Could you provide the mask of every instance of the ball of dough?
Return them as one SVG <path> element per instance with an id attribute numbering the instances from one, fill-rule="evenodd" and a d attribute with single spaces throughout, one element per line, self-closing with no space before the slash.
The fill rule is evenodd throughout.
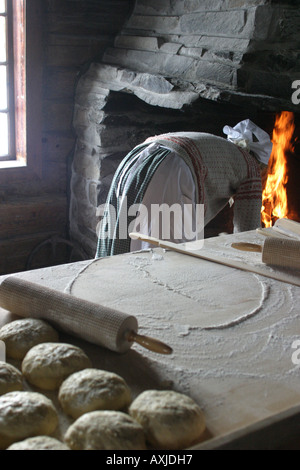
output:
<path id="1" fill-rule="evenodd" d="M 58 414 L 51 400 L 39 393 L 23 391 L 17 391 L 8 393 L 0 397 L 0 449 L 5 449 L 13 443 L 31 437 L 39 435 L 48 435 L 54 432 L 58 424 Z"/>
<path id="2" fill-rule="evenodd" d="M 22 361 L 22 372 L 28 382 L 44 390 L 56 390 L 67 377 L 73 373 L 82 369 L 91 367 L 91 361 L 81 348 L 70 344 L 62 343 L 42 343 L 30 349 Z"/>
<path id="3" fill-rule="evenodd" d="M 94 411 L 85 414 L 80 417 L 70 426 L 65 435 L 65 441 L 72 450 L 146 450 L 145 438 L 142 426 L 128 415 L 119 411 Z"/>
<path id="4" fill-rule="evenodd" d="M 84 369 L 69 376 L 61 385 L 58 396 L 59 401 L 65 413 L 72 416 L 73 418 L 77 418 L 87 412 L 97 410 L 121 410 L 128 406 L 131 402 L 131 393 L 129 388 L 124 379 L 114 373 L 102 370 L 94 369 Z"/>
<path id="5" fill-rule="evenodd" d="M 4 325 L 0 330 L 0 340 L 4 341 L 6 346 L 6 356 L 14 359 L 23 359 L 28 350 L 40 343 L 47 342 L 58 341 L 58 333 L 49 324 L 42 320 L 30 318 L 20 319 Z"/>
<path id="6" fill-rule="evenodd" d="M 129 408 L 129 414 L 141 424 L 145 432 L 146 438 L 150 445 L 158 449 L 183 449 L 195 443 L 201 436 L 205 429 L 205 418 L 203 413 L 199 406 L 189 397 L 183 394 L 173 391 L 165 391 L 147 390 L 139 395 L 132 403 Z"/>
<path id="7" fill-rule="evenodd" d="M 8 447 L 6 450 L 70 450 L 70 448 L 60 441 L 52 437 L 48 436 L 38 436 L 36 437 L 31 437 L 19 442 L 17 442 Z"/>
<path id="8" fill-rule="evenodd" d="M 0 395 L 2 395 L 14 391 L 19 391 L 23 389 L 22 378 L 22 374 L 17 368 L 10 364 L 5 362 L 0 362 Z"/>

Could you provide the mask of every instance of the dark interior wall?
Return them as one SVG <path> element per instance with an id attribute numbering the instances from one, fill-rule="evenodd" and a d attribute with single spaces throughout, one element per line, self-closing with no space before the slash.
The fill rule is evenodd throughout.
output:
<path id="1" fill-rule="evenodd" d="M 36 136 L 41 142 L 41 173 L 30 178 L 6 170 L 0 176 L 0 274 L 10 273 L 24 270 L 29 257 L 40 243 L 57 234 L 64 239 L 68 237 L 68 167 L 69 157 L 72 153 L 75 138 L 72 127 L 72 119 L 74 103 L 74 90 L 79 76 L 84 69 L 85 64 L 93 60 L 99 60 L 105 48 L 113 43 L 114 38 L 132 9 L 133 0 L 40 0 L 41 10 L 40 18 L 43 34 L 43 47 L 42 62 L 33 65 L 38 68 L 42 66 L 42 135 Z M 31 258 L 32 263 L 31 267 L 38 267 L 49 264 L 52 254 L 51 245 L 47 245 Z M 63 262 L 65 258 L 65 250 L 61 249 L 54 258 L 53 262 Z"/>

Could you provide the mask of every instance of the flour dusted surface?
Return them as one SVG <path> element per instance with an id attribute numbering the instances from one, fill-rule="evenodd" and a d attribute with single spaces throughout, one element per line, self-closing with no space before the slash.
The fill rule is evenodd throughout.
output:
<path id="1" fill-rule="evenodd" d="M 196 400 L 207 416 L 208 430 L 213 435 L 219 435 L 244 426 L 298 403 L 299 399 L 298 375 L 297 368 L 292 362 L 292 342 L 300 336 L 300 313 L 297 306 L 299 301 L 299 287 L 274 280 L 258 274 L 247 272 L 164 250 L 155 249 L 89 262 L 72 284 L 70 291 L 73 295 L 81 296 L 134 315 L 138 318 L 139 332 L 162 340 L 173 347 L 173 355 L 168 357 L 147 354 L 138 346 L 133 347 L 141 354 L 149 368 L 149 376 L 154 369 L 155 383 L 187 394 Z M 243 261 L 252 266 L 261 265 L 261 254 L 240 252 L 230 247 L 233 242 L 243 241 L 261 244 L 265 237 L 252 232 L 205 240 L 205 252 Z M 118 364 L 114 360 L 114 367 L 119 371 L 126 370 L 127 361 L 119 357 Z M 145 365 L 137 383 L 138 389 L 141 382 L 149 380 Z M 129 356 L 134 360 L 133 350 Z M 133 373 L 129 379 L 134 381 Z"/>
<path id="2" fill-rule="evenodd" d="M 247 310 L 247 303 L 240 306 L 240 310 L 223 317 L 218 324 L 212 308 L 206 326 L 193 325 L 194 316 L 186 317 L 187 308 L 176 312 L 176 303 L 181 296 L 169 287 L 168 278 L 159 279 L 155 286 L 161 290 L 164 300 L 149 295 L 150 302 L 139 299 L 139 292 L 136 281 L 123 298 L 119 293 L 119 278 L 114 275 L 114 265 L 101 268 L 103 260 L 89 261 L 19 274 L 26 279 L 75 294 L 79 283 L 86 286 L 85 296 L 102 303 L 136 315 L 139 322 L 139 332 L 162 340 L 173 347 L 173 355 L 163 356 L 146 351 L 138 345 L 134 345 L 126 354 L 115 354 L 105 349 L 99 348 L 73 337 L 64 337 L 65 342 L 71 342 L 83 348 L 92 360 L 94 367 L 115 372 L 123 377 L 129 385 L 134 397 L 146 389 L 171 389 L 185 393 L 196 401 L 204 412 L 207 423 L 206 439 L 216 436 L 229 435 L 235 431 L 299 405 L 299 366 L 292 363 L 293 342 L 300 337 L 299 287 L 258 275 L 249 273 L 258 289 L 252 291 L 254 308 Z M 205 251 L 246 262 L 250 265 L 261 265 L 261 255 L 257 253 L 243 253 L 231 248 L 231 243 L 243 241 L 262 244 L 264 237 L 252 232 L 231 236 L 223 236 L 205 241 Z M 118 259 L 127 267 L 126 276 L 131 279 L 131 269 L 140 274 L 140 278 L 147 275 L 144 268 L 151 269 L 150 260 L 157 264 L 168 263 L 171 253 L 159 249 L 148 253 L 145 265 L 145 252 L 123 255 Z M 207 262 L 198 261 L 199 265 L 195 291 L 198 296 L 203 285 L 207 285 Z M 98 262 L 98 275 L 107 274 L 89 290 L 90 266 L 93 270 Z M 70 419 L 60 416 L 59 436 L 63 434 L 70 424 Z M 178 277 L 180 284 L 176 289 L 182 290 L 188 277 L 178 267 Z M 231 287 L 232 296 L 237 295 L 234 282 Z M 104 296 L 107 289 L 114 293 L 109 298 Z M 48 393 L 57 405 L 56 393 Z M 185 257 L 187 263 L 190 267 L 191 257 Z M 223 282 L 220 274 L 216 286 Z M 201 316 L 201 302 L 197 304 Z M 136 269 L 136 265 L 141 266 L 144 271 Z M 172 300 L 176 295 L 176 302 Z"/>

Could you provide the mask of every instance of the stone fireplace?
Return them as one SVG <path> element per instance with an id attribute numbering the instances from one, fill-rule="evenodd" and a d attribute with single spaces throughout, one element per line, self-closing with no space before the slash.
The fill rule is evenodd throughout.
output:
<path id="1" fill-rule="evenodd" d="M 81 247 L 89 258 L 95 255 L 97 239 L 96 228 L 99 219 L 98 206 L 104 203 L 116 168 L 128 151 L 151 135 L 175 131 L 199 131 L 224 136 L 222 130 L 225 124 L 234 125 L 241 120 L 248 118 L 271 134 L 274 121 L 274 115 L 281 110 L 289 110 L 298 115 L 300 106 L 292 102 L 292 84 L 300 78 L 299 61 L 300 51 L 296 49 L 296 40 L 299 35 L 300 13 L 295 1 L 245 0 L 136 0 L 134 10 L 115 40 L 114 45 L 106 50 L 101 61 L 91 63 L 79 79 L 77 84 L 73 122 L 76 135 L 76 145 L 72 166 L 70 208 L 70 233 L 73 242 Z M 206 232 L 208 236 L 225 230 L 231 231 L 224 223 L 213 222 Z"/>

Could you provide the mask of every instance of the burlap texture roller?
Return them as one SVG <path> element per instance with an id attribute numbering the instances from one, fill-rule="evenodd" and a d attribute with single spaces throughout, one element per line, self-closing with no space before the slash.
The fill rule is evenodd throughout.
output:
<path id="1" fill-rule="evenodd" d="M 262 251 L 262 260 L 266 265 L 280 266 L 285 268 L 289 268 L 300 269 L 300 241 L 290 240 L 281 238 L 271 237 L 265 240 Z"/>
<path id="2" fill-rule="evenodd" d="M 105 347 L 113 351 L 122 353 L 127 351 L 131 346 L 133 342 L 128 341 L 127 333 L 131 331 L 136 332 L 138 327 L 137 319 L 133 316 L 90 302 L 80 299 L 64 293 L 11 276 L 5 279 L 0 286 L 0 306 L 22 317 L 40 318 L 48 321 L 67 333 L 72 334 L 92 343 Z"/>

